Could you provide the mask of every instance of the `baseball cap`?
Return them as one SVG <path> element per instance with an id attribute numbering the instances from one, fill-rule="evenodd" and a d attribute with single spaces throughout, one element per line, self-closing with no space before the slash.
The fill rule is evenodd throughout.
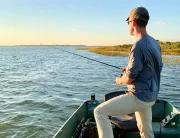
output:
<path id="1" fill-rule="evenodd" d="M 146 8 L 142 7 L 136 7 L 138 8 L 134 8 L 130 13 L 127 19 L 125 20 L 128 21 L 130 20 L 128 19 L 133 20 L 137 20 L 148 21 L 150 17 L 149 18 L 149 14 Z"/>

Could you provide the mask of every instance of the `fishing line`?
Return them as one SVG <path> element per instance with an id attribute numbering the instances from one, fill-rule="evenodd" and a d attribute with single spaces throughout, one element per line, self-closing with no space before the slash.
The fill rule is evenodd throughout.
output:
<path id="1" fill-rule="evenodd" d="M 119 69 L 121 68 L 119 67 L 105 63 L 97 60 L 86 57 L 72 52 L 58 48 L 54 48 L 68 53 L 69 53 L 83 58 L 97 62 L 105 65 Z"/>

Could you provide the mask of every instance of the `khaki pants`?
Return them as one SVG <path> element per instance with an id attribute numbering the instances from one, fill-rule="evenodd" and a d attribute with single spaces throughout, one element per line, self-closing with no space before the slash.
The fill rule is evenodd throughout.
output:
<path id="1" fill-rule="evenodd" d="M 94 113 L 98 131 L 99 138 L 113 138 L 113 135 L 112 126 L 108 116 L 115 116 L 128 114 L 136 112 L 135 113 L 136 118 L 137 122 L 137 125 L 140 131 L 141 138 L 154 138 L 154 135 L 152 129 L 152 115 L 151 106 L 154 105 L 155 102 L 145 102 L 141 101 L 137 98 L 131 93 L 126 93 L 128 94 L 124 94 L 111 99 L 101 104 L 95 108 Z"/>

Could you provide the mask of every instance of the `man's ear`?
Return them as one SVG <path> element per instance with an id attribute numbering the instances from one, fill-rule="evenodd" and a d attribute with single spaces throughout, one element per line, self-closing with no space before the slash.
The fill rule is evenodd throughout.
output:
<path id="1" fill-rule="evenodd" d="M 133 27 L 136 26 L 136 21 L 134 19 L 132 22 Z"/>

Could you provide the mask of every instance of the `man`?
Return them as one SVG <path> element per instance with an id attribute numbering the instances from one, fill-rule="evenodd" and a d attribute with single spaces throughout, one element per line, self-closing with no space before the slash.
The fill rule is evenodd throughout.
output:
<path id="1" fill-rule="evenodd" d="M 147 34 L 146 27 L 148 23 L 149 18 L 149 14 L 147 10 L 143 7 L 137 7 L 130 12 L 129 16 L 126 20 L 129 26 L 130 35 L 134 36 L 136 41 L 132 47 L 129 54 L 129 59 L 128 64 L 126 68 L 122 70 L 124 73 L 122 77 L 116 77 L 116 84 L 119 85 L 123 84 L 127 84 L 128 88 L 127 93 L 111 99 L 101 104 L 95 108 L 94 112 L 98 130 L 99 138 L 113 138 L 113 134 L 110 120 L 109 120 L 108 116 L 113 116 L 135 113 L 136 118 L 138 127 L 140 132 L 141 138 L 155 138 L 152 129 L 152 113 L 151 108 L 154 104 L 157 98 L 159 92 L 160 84 L 160 74 L 162 69 L 163 63 L 162 65 L 161 51 L 160 47 L 156 40 Z"/>

